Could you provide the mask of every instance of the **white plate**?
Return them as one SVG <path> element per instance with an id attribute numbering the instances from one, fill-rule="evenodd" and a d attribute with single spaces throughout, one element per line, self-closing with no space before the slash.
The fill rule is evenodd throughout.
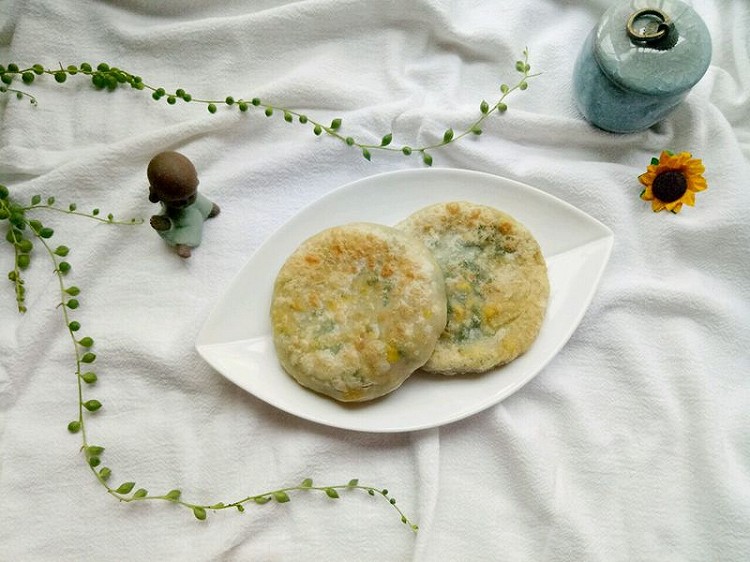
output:
<path id="1" fill-rule="evenodd" d="M 560 350 L 577 327 L 594 294 L 613 246 L 613 234 L 608 228 L 576 208 L 552 196 L 521 183 L 483 173 L 449 169 L 420 169 L 382 174 L 356 181 L 332 192 L 307 207 L 276 232 L 256 251 L 225 292 L 199 333 L 196 345 L 199 354 L 221 374 L 251 394 L 285 411 L 314 422 L 345 429 L 374 432 L 399 432 L 430 428 L 460 420 L 498 403 L 532 379 Z M 547 314 L 537 340 L 525 354 L 509 364 L 481 375 L 448 377 L 415 373 L 398 389 L 379 400 L 357 404 L 342 404 L 301 387 L 281 369 L 274 351 L 269 314 L 273 283 L 283 262 L 305 239 L 325 228 L 356 221 L 367 221 L 393 225 L 417 210 L 434 202 L 461 200 L 490 205 L 508 212 L 528 227 L 539 242 L 547 262 L 551 289 Z"/>

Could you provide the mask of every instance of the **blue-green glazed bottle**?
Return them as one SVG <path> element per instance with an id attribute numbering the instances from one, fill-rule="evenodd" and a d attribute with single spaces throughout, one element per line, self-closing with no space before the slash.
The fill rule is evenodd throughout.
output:
<path id="1" fill-rule="evenodd" d="M 691 89 L 705 74 L 711 59 L 711 38 L 705 23 L 691 7 L 679 0 L 619 0 L 610 7 L 586 39 L 575 65 L 573 81 L 573 91 L 576 104 L 585 118 L 598 127 L 611 132 L 628 133 L 645 130 L 662 120 L 683 101 Z"/>

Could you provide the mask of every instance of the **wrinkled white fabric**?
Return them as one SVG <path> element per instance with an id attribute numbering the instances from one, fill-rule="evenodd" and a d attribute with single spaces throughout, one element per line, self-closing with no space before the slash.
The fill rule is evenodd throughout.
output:
<path id="1" fill-rule="evenodd" d="M 80 75 L 58 85 L 48 76 L 25 88 L 39 103 L 0 97 L 0 181 L 22 202 L 37 194 L 123 218 L 147 218 L 158 210 L 148 199 L 145 165 L 160 150 L 179 150 L 198 168 L 202 193 L 222 206 L 221 215 L 205 224 L 203 243 L 186 262 L 175 255 L 148 226 L 122 227 L 39 211 L 40 218 L 56 230 L 52 241 L 71 247 L 69 281 L 80 287 L 80 308 L 70 313 L 95 340 L 97 383 L 83 390 L 105 406 L 87 419 L 89 442 L 107 447 L 102 457 L 115 485 L 130 480 L 156 494 L 180 487 L 189 502 L 228 502 L 310 478 L 323 485 L 359 481 L 388 489 L 421 530 L 412 535 L 385 501 L 352 491 L 335 502 L 320 494 L 294 494 L 290 503 L 249 506 L 245 513 L 218 511 L 199 523 L 188 510 L 160 502 L 118 503 L 95 481 L 66 425 L 77 416 L 75 357 L 60 314 L 57 283 L 40 245 L 26 275 L 28 313 L 19 316 L 10 282 L 0 286 L 0 558 L 7 560 L 338 560 L 491 561 L 746 560 L 750 558 L 750 267 L 746 253 L 750 243 L 750 4 L 734 0 L 693 0 L 713 35 L 711 68 L 674 114 L 647 132 L 617 136 L 594 129 L 578 115 L 570 95 L 574 56 L 610 1 L 332 0 L 298 1 L 3 0 L 0 4 L 0 64 L 55 66 L 106 61 L 167 89 L 183 88 L 197 98 L 252 97 L 305 112 L 323 122 L 342 117 L 346 135 L 375 142 L 391 130 L 399 142 L 419 146 L 438 141 L 448 126 L 458 129 L 476 118 L 480 100 L 496 101 L 501 83 L 515 80 L 514 62 L 528 46 L 534 77 L 527 91 L 511 95 L 507 114 L 487 121 L 483 134 L 433 152 L 434 165 L 487 172 L 528 183 L 581 209 L 613 229 L 616 245 L 597 292 L 577 331 L 555 359 L 526 386 L 494 408 L 442 428 L 393 435 L 350 432 L 311 424 L 267 405 L 228 382 L 199 358 L 194 348 L 197 332 L 231 280 L 258 246 L 305 205 L 345 183 L 381 172 L 422 167 L 418 158 L 374 151 L 371 163 L 343 143 L 252 109 L 245 114 L 221 108 L 212 116 L 203 105 L 159 102 L 131 88 L 99 93 Z M 654 213 L 640 198 L 637 177 L 662 149 L 691 152 L 704 161 L 709 189 L 680 214 Z M 2 274 L 12 268 L 12 248 L 3 242 L 0 252 Z"/>

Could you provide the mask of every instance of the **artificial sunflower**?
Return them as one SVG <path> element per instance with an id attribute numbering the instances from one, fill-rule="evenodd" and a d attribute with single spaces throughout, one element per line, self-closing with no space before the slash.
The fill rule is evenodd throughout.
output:
<path id="1" fill-rule="evenodd" d="M 684 204 L 694 207 L 695 201 L 695 193 L 707 189 L 707 183 L 703 175 L 705 168 L 701 160 L 692 158 L 691 154 L 687 152 L 676 154 L 669 151 L 663 151 L 658 159 L 653 158 L 645 173 L 639 176 L 639 180 L 646 188 L 640 193 L 643 200 L 652 201 L 652 211 L 657 212 L 665 209 L 677 214 Z"/>

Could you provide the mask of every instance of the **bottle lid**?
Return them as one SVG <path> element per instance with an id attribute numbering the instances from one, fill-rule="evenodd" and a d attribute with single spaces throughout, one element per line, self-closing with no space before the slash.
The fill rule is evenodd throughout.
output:
<path id="1" fill-rule="evenodd" d="M 665 96 L 679 94 L 688 90 L 700 80 L 709 66 L 711 57 L 711 38 L 705 23 L 692 8 L 679 0 L 630 0 L 616 3 L 605 12 L 595 31 L 594 55 L 603 73 L 625 90 L 651 95 Z"/>

